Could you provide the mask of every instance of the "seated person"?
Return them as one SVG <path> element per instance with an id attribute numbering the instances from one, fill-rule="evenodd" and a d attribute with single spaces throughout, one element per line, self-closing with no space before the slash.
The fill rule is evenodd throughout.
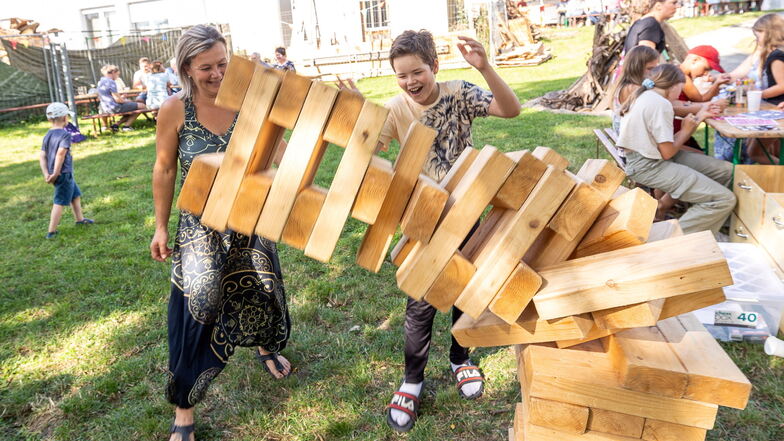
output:
<path id="1" fill-rule="evenodd" d="M 123 95 L 118 92 L 117 87 L 116 79 L 119 75 L 119 69 L 113 65 L 104 65 L 101 70 L 103 76 L 98 84 L 97 91 L 99 96 L 101 109 L 102 113 L 124 113 L 146 108 L 144 103 L 135 102 L 126 100 Z M 123 132 L 133 130 L 130 126 L 139 114 L 123 115 L 118 123 L 111 126 L 112 131 L 119 131 L 121 124 Z"/>
<path id="2" fill-rule="evenodd" d="M 156 61 L 152 63 L 151 73 L 147 77 L 147 91 L 146 104 L 147 108 L 154 109 L 160 108 L 160 107 L 163 102 L 169 96 L 170 80 L 170 76 L 164 71 L 161 61 Z"/>
<path id="3" fill-rule="evenodd" d="M 615 91 L 613 93 L 612 112 L 612 128 L 617 134 L 620 130 L 620 120 L 621 122 L 620 110 L 622 106 L 639 88 L 642 82 L 651 69 L 658 65 L 660 56 L 656 50 L 647 46 L 641 45 L 632 48 L 625 58 Z"/>
<path id="4" fill-rule="evenodd" d="M 134 90 L 145 90 L 137 96 L 136 101 L 142 103 L 146 101 L 146 84 L 147 76 L 150 71 L 150 61 L 148 57 L 143 57 L 139 59 L 139 69 L 134 73 L 132 83 Z"/>

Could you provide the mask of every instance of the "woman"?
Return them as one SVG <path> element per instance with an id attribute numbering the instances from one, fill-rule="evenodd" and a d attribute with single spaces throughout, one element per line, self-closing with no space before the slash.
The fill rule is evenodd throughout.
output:
<path id="1" fill-rule="evenodd" d="M 296 72 L 295 66 L 291 61 L 287 59 L 286 49 L 283 47 L 279 47 L 275 49 L 275 58 L 277 63 L 274 66 L 274 68 L 287 71 Z"/>
<path id="2" fill-rule="evenodd" d="M 100 102 L 101 111 L 104 113 L 110 113 L 114 114 L 123 113 L 144 109 L 145 104 L 126 100 L 124 96 L 118 92 L 118 88 L 116 80 L 119 78 L 119 68 L 114 65 L 104 65 L 101 69 L 103 76 L 97 85 L 97 89 Z M 122 131 L 129 131 L 133 130 L 130 126 L 140 114 L 123 115 L 118 123 L 110 125 L 113 132 L 119 131 L 122 124 Z"/>
<path id="3" fill-rule="evenodd" d="M 166 98 L 169 96 L 169 89 L 171 86 L 169 73 L 166 73 L 160 61 L 156 61 L 152 63 L 151 73 L 147 77 L 147 88 L 146 107 L 152 109 L 158 109 Z"/>
<path id="4" fill-rule="evenodd" d="M 181 211 L 173 250 L 168 247 L 168 223 L 174 190 L 177 162 L 179 158 L 182 180 L 186 177 L 194 158 L 200 154 L 225 151 L 236 122 L 236 113 L 216 106 L 215 101 L 227 64 L 226 42 L 217 29 L 198 24 L 183 34 L 178 43 L 176 54 L 183 90 L 165 101 L 159 110 L 156 139 L 156 160 L 153 173 L 153 193 L 157 228 L 150 246 L 152 258 L 161 262 L 172 255 L 172 280 L 169 308 L 169 380 L 166 391 L 167 399 L 176 406 L 170 441 L 193 440 L 193 408 L 204 396 L 208 385 L 222 370 L 237 346 L 258 346 L 257 356 L 266 370 L 276 378 L 283 378 L 291 372 L 291 364 L 277 353 L 286 346 L 290 330 L 290 321 L 275 243 L 257 236 L 247 237 L 234 232 L 221 233 L 204 226 L 191 214 Z"/>

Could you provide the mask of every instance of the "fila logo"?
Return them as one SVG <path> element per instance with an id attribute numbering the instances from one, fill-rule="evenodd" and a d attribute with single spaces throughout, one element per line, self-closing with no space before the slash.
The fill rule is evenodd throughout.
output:
<path id="1" fill-rule="evenodd" d="M 479 376 L 478 372 L 474 369 L 466 369 L 457 373 L 457 380 L 460 381 L 464 379 L 472 377 Z"/>
<path id="2" fill-rule="evenodd" d="M 414 401 L 412 400 L 407 399 L 407 398 L 400 395 L 394 395 L 392 402 L 397 405 L 407 409 L 413 412 L 414 410 Z"/>

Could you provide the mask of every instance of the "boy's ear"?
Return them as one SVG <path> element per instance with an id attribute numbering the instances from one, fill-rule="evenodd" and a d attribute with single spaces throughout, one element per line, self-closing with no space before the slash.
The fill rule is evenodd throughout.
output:
<path id="1" fill-rule="evenodd" d="M 435 59 L 434 62 L 433 69 L 432 69 L 434 74 L 437 74 L 439 70 L 439 63 L 438 59 Z"/>

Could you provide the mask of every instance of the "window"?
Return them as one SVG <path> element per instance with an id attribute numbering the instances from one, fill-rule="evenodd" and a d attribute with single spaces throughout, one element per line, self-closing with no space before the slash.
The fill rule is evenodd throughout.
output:
<path id="1" fill-rule="evenodd" d="M 291 0 L 279 0 L 279 4 L 281 27 L 283 46 L 287 47 L 291 45 L 293 22 Z"/>
<path id="2" fill-rule="evenodd" d="M 113 20 L 116 14 L 113 7 L 106 7 L 104 8 L 94 8 L 82 10 L 83 25 L 88 47 L 93 48 L 109 46 L 113 39 Z"/>
<path id="3" fill-rule="evenodd" d="M 360 6 L 364 21 L 364 28 L 369 30 L 374 29 L 385 28 L 389 26 L 386 0 L 369 0 L 365 1 L 361 1 Z"/>
<path id="4" fill-rule="evenodd" d="M 468 23 L 465 11 L 465 5 L 464 0 L 447 0 L 448 23 L 449 31 L 456 31 L 468 29 Z"/>
<path id="5" fill-rule="evenodd" d="M 165 2 L 160 0 L 149 1 L 129 4 L 129 8 L 130 20 L 134 29 L 138 31 L 149 30 L 159 30 L 168 26 L 168 19 L 162 17 L 166 17 L 168 12 Z"/>

